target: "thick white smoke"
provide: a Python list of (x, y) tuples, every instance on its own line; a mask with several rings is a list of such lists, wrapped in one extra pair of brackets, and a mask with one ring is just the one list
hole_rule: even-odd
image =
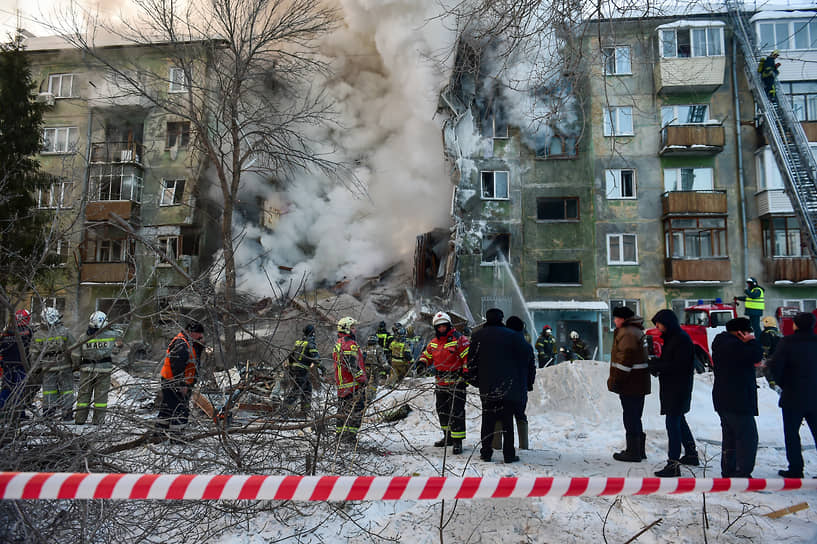
[[(314, 176), (301, 176), (275, 197), (285, 201), (286, 212), (271, 231), (248, 222), (236, 226), (246, 234), (237, 252), (239, 288), (261, 293), (269, 291), (269, 282), (307, 275), (311, 282), (347, 280), (354, 282), (366, 276), (376, 274), (396, 262), (411, 258), (416, 234), (447, 224), (452, 186), (444, 161), (440, 120), (434, 120), (439, 93), (448, 81), (455, 33), (440, 18), (438, 0), (342, 0), (343, 26), (326, 38), (320, 49), (333, 70), (329, 80), (321, 83), (338, 112), (338, 126), (327, 127), (315, 137), (329, 149), (335, 149), (334, 160), (357, 164), (356, 174), (368, 194), (356, 193), (330, 179)], [(292, 273), (279, 271), (280, 265), (295, 267)], [(257, 191), (257, 184), (248, 184), (248, 190)]]

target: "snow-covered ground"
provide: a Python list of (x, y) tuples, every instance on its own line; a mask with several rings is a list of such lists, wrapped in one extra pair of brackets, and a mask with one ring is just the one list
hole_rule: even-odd
[[(223, 535), (221, 543), (312, 542), (448, 542), (455, 543), (590, 542), (625, 542), (654, 520), (663, 520), (638, 538), (638, 542), (817, 542), (817, 512), (809, 509), (774, 520), (762, 515), (801, 502), (814, 502), (813, 492), (760, 493), (706, 495), (706, 531), (703, 495), (513, 499), (421, 502), (406, 501), (353, 503), (343, 507), (343, 516), (329, 516), (329, 521), (307, 534), (296, 535), (332, 510), (329, 505), (304, 505), (303, 526), (281, 525), (270, 515), (258, 515), (251, 526)], [(522, 462), (505, 466), (498, 451), (492, 464), (478, 460), (479, 420), (476, 391), (469, 388), (467, 446), (462, 456), (448, 455), (443, 472), (442, 449), (430, 446), (440, 435), (433, 409), (433, 397), (429, 380), (410, 380), (406, 390), (389, 393), (395, 400), (423, 388), (424, 392), (411, 400), (413, 410), (406, 420), (361, 435), (361, 444), (378, 445), (391, 453), (386, 456), (371, 456), (378, 467), (391, 466), (394, 475), (511, 476), (652, 476), (666, 461), (666, 436), (663, 417), (659, 415), (658, 382), (653, 378), (653, 394), (647, 397), (643, 421), (647, 435), (647, 461), (640, 463), (616, 463), (610, 455), (624, 447), (619, 398), (605, 390), (609, 363), (585, 361), (577, 363), (567, 363), (539, 371), (528, 405), (531, 450), (518, 452)], [(706, 466), (684, 469), (690, 476), (720, 477), (720, 424), (711, 402), (712, 374), (696, 375), (692, 409), (687, 418)], [(759, 447), (754, 477), (777, 478), (777, 469), (786, 468), (781, 419), (776, 393), (759, 380)], [(806, 427), (802, 431), (807, 476), (817, 474), (817, 452)], [(442, 507), (444, 530), (440, 531)], [(345, 515), (355, 523), (342, 521)]]

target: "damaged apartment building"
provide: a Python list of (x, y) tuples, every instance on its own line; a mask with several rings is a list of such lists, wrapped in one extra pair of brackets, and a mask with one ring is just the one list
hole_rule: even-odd
[[(588, 21), (579, 36), (560, 44), (561, 68), (536, 99), (554, 102), (549, 115), (536, 119), (537, 108), (519, 107), (520, 94), (502, 88), (504, 83), (474, 61), (487, 53), (461, 43), (456, 64), (471, 69), (456, 71), (440, 102), (450, 117), (444, 129), (445, 146), (457, 189), (453, 207), (458, 283), (477, 322), (491, 306), (522, 316), (537, 333), (545, 323), (553, 327), (559, 345), (569, 344), (569, 331), (577, 330), (599, 359), (606, 357), (612, 342), (611, 308), (625, 304), (648, 319), (659, 309), (671, 308), (678, 313), (699, 301), (731, 300), (744, 292), (746, 277), (753, 276), (766, 290), (766, 315), (773, 315), (780, 306), (808, 311), (817, 308), (817, 269), (813, 255), (814, 221), (806, 206), (792, 206), (791, 195), (807, 204), (817, 193), (809, 166), (809, 141), (817, 145), (817, 13), (812, 6), (805, 11), (741, 12), (725, 8), (723, 13)], [(756, 103), (765, 95), (756, 74), (758, 57), (780, 50), (780, 96), (791, 116), (776, 124), (784, 129), (770, 129), (766, 109), (781, 117), (785, 108)], [(800, 146), (775, 147), (778, 136), (789, 137), (797, 131)], [(534, 112), (527, 122), (508, 113), (520, 109)]]
[[(26, 47), (38, 93), (37, 100), (50, 106), (44, 117), (42, 152), (38, 158), (43, 170), (58, 178), (52, 189), (38, 194), (39, 207), (53, 211), (60, 239), (55, 249), (63, 264), (31, 296), (31, 311), (37, 319), (43, 306), (54, 306), (61, 310), (70, 324), (83, 321), (94, 310), (107, 312), (112, 322), (129, 329), (129, 337), (150, 336), (147, 329), (158, 324), (160, 310), (185, 304), (175, 296), (205, 269), (201, 258), (214, 252), (205, 226), (212, 223), (203, 195), (203, 159), (192, 148), (190, 122), (170, 114), (130, 86), (121, 85), (104, 66), (87, 53), (57, 37), (27, 38)], [(102, 54), (134, 69), (126, 73), (140, 85), (151, 86), (151, 92), (169, 99), (187, 100), (186, 73), (173, 62), (169, 45), (139, 46), (116, 39), (96, 44)]]

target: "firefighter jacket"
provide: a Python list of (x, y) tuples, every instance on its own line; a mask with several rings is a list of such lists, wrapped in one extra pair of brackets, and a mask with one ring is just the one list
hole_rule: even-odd
[(58, 371), (72, 368), (69, 349), (76, 341), (68, 329), (60, 322), (51, 327), (45, 326), (37, 331), (33, 336), (31, 347), (32, 364), (39, 364), (45, 371)]
[(0, 359), (3, 365), (16, 364), (25, 366), (27, 363), (27, 357), (32, 337), (32, 332), (30, 328), (25, 326), (17, 328), (24, 351), (23, 355), (20, 353), (19, 346), (15, 332), (14, 325), (2, 333), (0, 337)]
[(406, 341), (396, 338), (392, 340), (389, 348), (392, 363), (408, 362), (408, 363), (412, 362), (412, 354)]
[(467, 378), (468, 368), (467, 363), (469, 348), (469, 339), (451, 328), (445, 336), (433, 338), (426, 347), (419, 359), (424, 365), (433, 367), (436, 377), (437, 386), (446, 386), (458, 383)]
[(364, 360), (365, 366), (370, 376), (377, 374), (384, 376), (388, 374), (388, 362), (383, 350), (380, 345), (376, 344), (372, 345), (367, 345), (364, 350)]
[(775, 58), (769, 56), (761, 58), (758, 64), (758, 71), (767, 86), (773, 84), (774, 78), (779, 75), (779, 63), (777, 63)]
[(81, 340), (80, 352), (81, 356), (80, 370), (86, 372), (102, 372), (109, 373), (113, 371), (112, 362), (112, 354), (118, 351), (117, 344), (119, 340), (119, 335), (115, 330), (108, 329), (101, 332), (97, 329), (89, 327)]
[(625, 320), (620, 327), (615, 329), (611, 357), (610, 375), (607, 382), (608, 390), (619, 395), (628, 396), (646, 395), (650, 393), (650, 375), (648, 367), (648, 354), (646, 348), (646, 338), (643, 327), (643, 317), (635, 316)]
[(556, 342), (553, 335), (540, 334), (536, 342), (535, 347), (537, 354), (539, 366), (540, 368), (556, 354)]
[(590, 359), (589, 350), (585, 342), (580, 339), (572, 340), (572, 345), (571, 349), (574, 359), (586, 360)]
[(195, 348), (194, 343), (184, 332), (180, 332), (169, 344), (161, 371), (161, 377), (165, 380), (171, 382), (170, 386), (191, 386), (195, 383), (197, 375), (197, 366), (198, 360)]
[(316, 345), (314, 336), (310, 335), (296, 341), (292, 352), (290, 355), (290, 366), (295, 369), (300, 369), (307, 370), (315, 365), (320, 365), (320, 357)]
[(367, 380), (363, 355), (353, 335), (338, 334), (338, 338), (333, 351), (334, 371), (338, 397), (345, 398), (355, 393), (361, 386), (365, 385)]

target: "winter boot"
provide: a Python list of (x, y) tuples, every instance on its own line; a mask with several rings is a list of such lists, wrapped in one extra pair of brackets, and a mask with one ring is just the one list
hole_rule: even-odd
[(442, 439), (439, 440), (434, 443), (434, 447), (445, 447), (450, 444), (452, 442), (449, 431), (447, 430), (446, 430)]
[(645, 447), (646, 443), (646, 434), (642, 432), (640, 436), (640, 443), (639, 441), (641, 459), (647, 459)]
[(517, 418), (516, 422), (518, 435), (519, 450), (529, 450), (528, 431), (528, 422)]
[(690, 453), (686, 453), (680, 458), (679, 462), (684, 465), (693, 466), (699, 466), (700, 464), (699, 457), (697, 451), (694, 450)]
[(452, 454), (453, 454), (457, 455), (462, 453), (463, 451), (462, 443), (462, 439), (453, 439), (453, 441)]
[(640, 435), (628, 434), (626, 437), (626, 449), (622, 451), (613, 454), (613, 459), (624, 462), (641, 462), (642, 459), (640, 445)]
[(797, 478), (802, 479), (804, 475), (802, 470), (798, 472), (799, 471), (787, 470), (779, 470), (778, 475), (784, 478)]
[(661, 470), (654, 472), (655, 476), (660, 477), (681, 477), (680, 465), (679, 461), (672, 460), (668, 460), (666, 466)]
[(493, 450), (502, 450), (503, 434), (503, 424), (499, 421), (495, 423), (493, 438), (492, 446)]

